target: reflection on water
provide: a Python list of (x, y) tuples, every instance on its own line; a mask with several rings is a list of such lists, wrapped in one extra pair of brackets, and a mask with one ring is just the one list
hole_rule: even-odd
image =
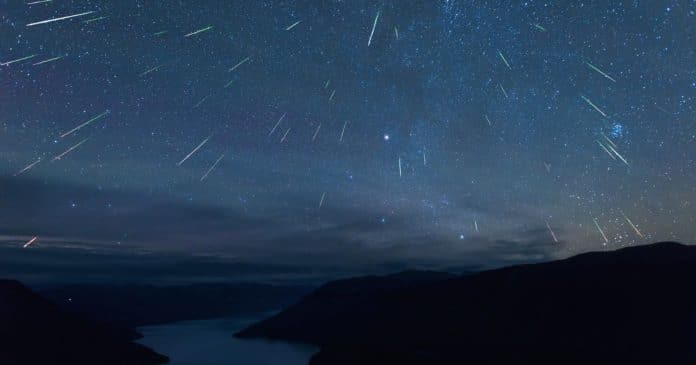
[(145, 336), (138, 342), (153, 349), (162, 354), (169, 356), (171, 365), (216, 365), (227, 364), (244, 365), (248, 364), (265, 365), (277, 364), (288, 365), (307, 365), (311, 356), (316, 352), (317, 348), (311, 346), (275, 341), (240, 339), (233, 337), (233, 333), (258, 319), (223, 319), (189, 321), (158, 325), (141, 327), (137, 330)]

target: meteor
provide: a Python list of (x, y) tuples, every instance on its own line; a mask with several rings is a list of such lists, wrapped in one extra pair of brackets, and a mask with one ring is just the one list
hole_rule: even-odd
[(0, 66), (7, 66), (14, 63), (19, 62), (33, 58), (38, 55), (35, 54), (33, 55), (32, 55), (9, 61), (2, 63), (0, 63)]
[(321, 127), (321, 123), (320, 123), (315, 131), (314, 136), (313, 134), (312, 141), (314, 141), (315, 140), (318, 134)]
[(60, 137), (63, 138), (77, 131), (82, 128), (99, 119), (109, 114), (110, 112), (111, 111), (107, 110), (97, 116), (96, 116), (84, 123), (78, 126), (67, 132), (63, 133)]
[(200, 181), (201, 181), (205, 180), (208, 176), (216, 167), (220, 161), (224, 158), (224, 154), (222, 154), (212, 165), (205, 173), (200, 179)]
[(614, 79), (604, 72), (590, 63), (588, 62), (585, 63), (592, 69), (613, 82), (617, 82)]
[(607, 117), (607, 115), (591, 101), (586, 97), (582, 95), (579, 96), (585, 101), (604, 117)]
[(548, 221), (546, 221), (546, 225), (554, 241), (554, 242), (558, 243), (559, 242), (553, 230), (552, 230)]
[(291, 30), (302, 22), (302, 20), (300, 20), (290, 25), (284, 30), (289, 31)]
[(280, 141), (280, 143), (283, 143), (285, 140), (291, 129), (291, 127), (289, 127), (286, 131), (284, 135), (282, 137)]
[(35, 236), (32, 238), (23, 245), (23, 248), (26, 248), (35, 242), (38, 238), (39, 237)]
[(279, 119), (278, 121), (269, 133), (268, 136), (270, 137), (274, 132), (285, 117), (287, 113), (284, 113)]
[(67, 56), (65, 55), (63, 56), (61, 56), (55, 57), (41, 61), (38, 62), (33, 64), (35, 66), (52, 62), (59, 60)]
[(28, 165), (21, 170), (14, 174), (13, 176), (18, 176), (22, 174), (27, 171), (33, 167), (41, 161), (41, 158), (38, 158), (36, 161)]
[(196, 147), (187, 155), (179, 162), (178, 161), (177, 165), (180, 166), (196, 152), (204, 145), (205, 145), (212, 136), (213, 135), (211, 135), (206, 138)]
[(644, 238), (643, 234), (640, 231), (632, 221), (627, 217), (623, 211), (622, 210), (622, 214), (625, 219), (633, 229), (638, 236), (642, 238)]
[(593, 221), (596, 227), (602, 236), (604, 241), (604, 244), (602, 245), (605, 245), (610, 242), (609, 241), (606, 236), (604, 232), (599, 225), (596, 218), (593, 218)]
[(323, 204), (325, 198), (325, 194), (327, 193), (323, 192), (319, 203), (319, 208), (321, 208)]
[(344, 135), (348, 121), (346, 121), (343, 126), (343, 127), (342, 131), (340, 135), (339, 142), (342, 142), (343, 140)]
[(184, 35), (184, 37), (190, 37), (210, 30), (214, 27), (213, 26), (210, 26), (203, 28)]
[(510, 65), (504, 56), (501, 52), (502, 51), (498, 50), (498, 54), (508, 68), (509, 69), (511, 70), (511, 66)]
[(72, 151), (77, 148), (88, 140), (89, 140), (89, 137), (84, 139), (78, 143), (74, 145), (62, 153), (54, 157), (52, 160), (53, 161), (59, 160), (66, 155)]
[(372, 28), (368, 41), (368, 48), (371, 44), (372, 40), (376, 27), (380, 15), (380, 11), (377, 11), (373, 24)]
[(87, 11), (89, 12), (85, 12), (77, 14), (53, 18), (41, 21), (39, 21), (27, 24), (26, 27), (29, 27), (44, 24), (60, 21), (69, 19), (83, 16), (95, 13), (95, 11)]
[(251, 57), (246, 57), (234, 66), (228, 70), (228, 72), (232, 72), (233, 71), (240, 66), (244, 64), (251, 59), (249, 58)]

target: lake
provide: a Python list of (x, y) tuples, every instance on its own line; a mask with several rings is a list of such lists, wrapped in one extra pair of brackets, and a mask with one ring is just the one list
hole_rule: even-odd
[(145, 336), (137, 342), (169, 357), (171, 365), (216, 365), (225, 364), (244, 365), (248, 364), (263, 365), (307, 365), (311, 356), (319, 349), (313, 346), (276, 341), (240, 339), (233, 337), (233, 333), (260, 319), (223, 318), (221, 319), (187, 321), (158, 325), (140, 327), (136, 329)]

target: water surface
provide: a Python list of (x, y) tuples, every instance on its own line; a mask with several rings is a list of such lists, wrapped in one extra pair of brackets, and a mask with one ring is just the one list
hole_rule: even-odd
[(279, 364), (286, 365), (308, 365), (310, 357), (319, 349), (311, 346), (277, 341), (240, 339), (233, 337), (234, 333), (259, 319), (222, 318), (222, 319), (187, 321), (158, 325), (139, 327), (138, 331), (144, 335), (138, 342), (160, 353), (170, 357), (170, 365), (216, 365), (225, 364), (244, 365), (248, 364), (263, 365)]

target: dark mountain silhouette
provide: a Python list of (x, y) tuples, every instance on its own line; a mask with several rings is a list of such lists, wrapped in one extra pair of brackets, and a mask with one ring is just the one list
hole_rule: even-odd
[(173, 286), (129, 285), (79, 284), (40, 290), (40, 294), (54, 302), (67, 311), (78, 314), (92, 320), (130, 328), (145, 325), (158, 324), (177, 321), (203, 319), (230, 316), (256, 315), (282, 309), (296, 302), (312, 290), (308, 287), (292, 286), (280, 286), (245, 283), (229, 284), (197, 284)]
[(167, 357), (156, 353), (146, 347), (130, 342), (137, 336), (136, 332), (125, 330), (115, 330), (109, 327), (88, 322), (61, 310), (53, 303), (34, 293), (17, 281), (9, 280), (0, 280), (0, 364), (9, 365), (31, 364), (108, 365), (147, 365), (167, 362)]
[(455, 277), (431, 275), (431, 280), (402, 280), (401, 276), (344, 280), (327, 284), (286, 310), (237, 334), (241, 337), (264, 337), (318, 344), (322, 349), (312, 360), (313, 365), (336, 364), (520, 364), (561, 363), (583, 364), (598, 363), (655, 364), (696, 363), (696, 248), (675, 243), (659, 243), (651, 245), (631, 247), (611, 252), (589, 253), (554, 262), (516, 266)]

